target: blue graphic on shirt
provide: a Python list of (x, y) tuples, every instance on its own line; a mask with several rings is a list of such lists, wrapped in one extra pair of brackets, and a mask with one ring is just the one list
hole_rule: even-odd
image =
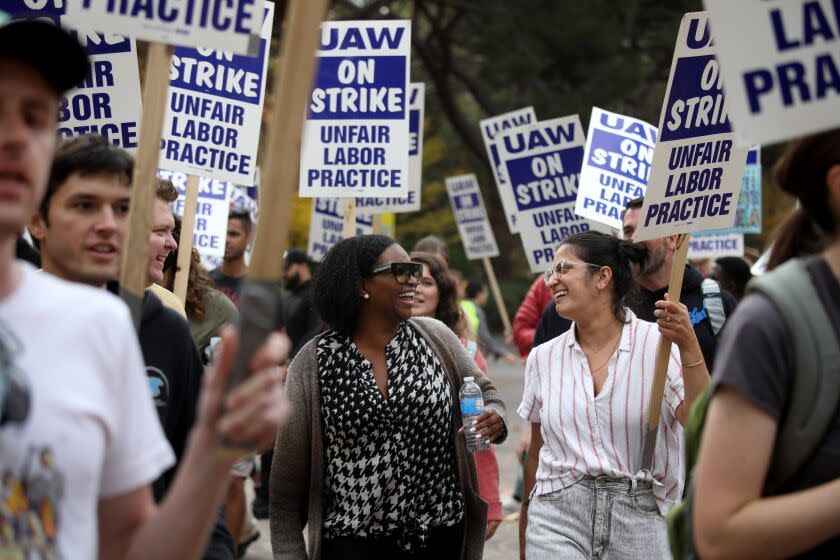
[(703, 300), (702, 309), (698, 310), (696, 306), (689, 314), (692, 326), (696, 325), (702, 321), (708, 318), (708, 312), (705, 301)]

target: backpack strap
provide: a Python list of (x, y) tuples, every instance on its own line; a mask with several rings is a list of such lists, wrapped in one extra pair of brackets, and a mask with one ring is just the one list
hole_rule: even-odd
[(814, 453), (835, 416), (840, 398), (840, 347), (832, 325), (812, 282), (803, 259), (794, 259), (752, 282), (748, 291), (760, 293), (772, 302), (783, 318), (794, 349), (794, 378), (786, 416), (781, 421), (765, 486), (765, 493), (771, 493), (791, 478)]
[(721, 293), (721, 288), (718, 282), (711, 278), (705, 278), (701, 284), (705, 304), (710, 322), (715, 336), (719, 333), (726, 321), (726, 315)]

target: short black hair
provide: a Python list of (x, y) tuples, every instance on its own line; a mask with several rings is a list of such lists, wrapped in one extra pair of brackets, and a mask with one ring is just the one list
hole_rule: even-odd
[(250, 233), (253, 225), (251, 218), (250, 212), (248, 210), (241, 208), (234, 208), (229, 211), (228, 221), (237, 220), (241, 221), (246, 232)]
[(314, 278), (313, 291), (314, 306), (321, 318), (328, 326), (347, 338), (352, 338), (356, 332), (360, 306), (360, 290), (361, 280), (369, 276), (381, 254), (396, 241), (386, 236), (373, 234), (357, 236), (345, 239), (336, 244), (324, 257)]
[(726, 276), (742, 289), (746, 287), (747, 283), (751, 280), (752, 276), (750, 265), (742, 258), (734, 256), (721, 257), (716, 259), (715, 263), (719, 266)]
[(625, 206), (625, 210), (630, 209), (642, 208), (644, 201), (644, 196), (640, 196), (629, 201)]
[(466, 298), (470, 299), (474, 299), (483, 289), (484, 285), (481, 281), (477, 280), (470, 280), (465, 289), (465, 294)]
[(134, 160), (132, 156), (124, 150), (116, 146), (101, 136), (94, 134), (85, 134), (63, 142), (56, 151), (52, 164), (45, 194), (39, 206), (39, 214), (48, 224), (48, 215), (49, 205), (52, 197), (70, 176), (76, 173), (82, 176), (101, 174), (113, 175), (123, 179), (128, 187), (132, 184)]

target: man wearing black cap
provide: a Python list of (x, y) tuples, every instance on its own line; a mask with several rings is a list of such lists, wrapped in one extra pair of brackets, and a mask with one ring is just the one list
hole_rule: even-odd
[[(151, 398), (137, 398), (149, 394), (142, 359), (127, 308), (116, 298), (100, 290), (65, 282), (14, 259), (14, 247), (18, 234), (36, 210), (45, 189), (56, 138), (57, 108), (62, 95), (83, 80), (89, 69), (85, 50), (70, 36), (52, 24), (36, 21), (11, 22), (0, 12), (0, 366), (0, 472), (0, 493), (17, 505), (4, 527), (2, 552), (10, 557), (77, 558), (196, 558), (201, 552), (215, 518), (234, 458), (218, 453), (217, 442), (223, 436), (237, 445), (265, 447), (286, 415), (277, 363), (284, 357), (280, 341), (271, 338), (251, 363), (259, 371), (229, 395), (223, 395), (237, 342), (235, 333), (226, 333), (226, 348), (218, 352), (218, 369), (207, 373), (197, 420), (190, 436), (181, 472), (159, 509), (153, 502), (150, 483), (173, 462), (173, 454), (161, 430)], [(15, 392), (4, 391), (14, 377)], [(73, 203), (83, 212), (84, 199)], [(268, 393), (277, 398), (255, 399)]]

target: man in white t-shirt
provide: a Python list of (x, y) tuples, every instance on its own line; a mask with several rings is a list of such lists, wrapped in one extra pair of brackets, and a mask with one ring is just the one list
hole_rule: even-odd
[[(237, 343), (235, 333), (226, 332), (217, 359), (217, 371), (207, 371), (197, 418), (182, 464), (182, 472), (159, 507), (154, 504), (149, 484), (174, 460), (150, 400), (136, 397), (148, 391), (141, 356), (126, 307), (118, 299), (99, 290), (62, 281), (14, 260), (14, 242), (43, 196), (56, 139), (57, 108), (61, 95), (83, 79), (89, 70), (86, 54), (74, 39), (53, 25), (32, 21), (0, 25), (0, 388), (0, 555), (13, 557), (74, 558), (196, 558), (200, 555), (225, 490), (234, 457), (220, 452), (216, 444), (222, 435), (235, 443), (264, 448), (287, 415), (278, 367), (283, 349), (276, 339), (269, 339), (251, 364), (259, 371), (227, 396), (223, 393)], [(28, 402), (4, 390), (12, 371), (27, 384)], [(5, 419), (6, 393), (16, 397), (26, 413), (13, 422)]]

